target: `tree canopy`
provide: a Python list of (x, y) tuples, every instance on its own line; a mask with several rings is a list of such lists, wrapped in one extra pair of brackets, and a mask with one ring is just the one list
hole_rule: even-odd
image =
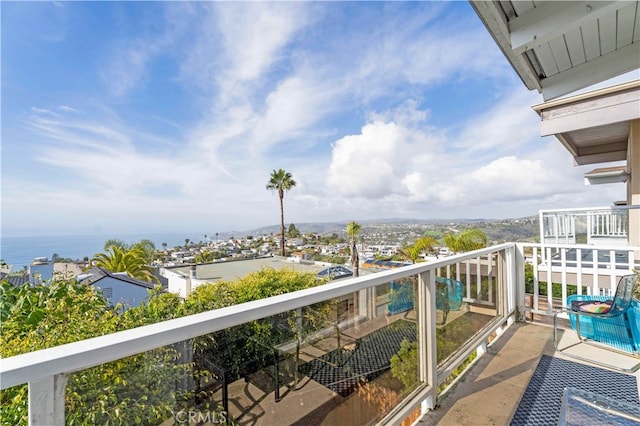
[(458, 233), (446, 233), (443, 240), (449, 250), (456, 253), (471, 251), (486, 247), (488, 243), (488, 237), (483, 231), (477, 228), (470, 228)]
[[(299, 312), (279, 317), (287, 327), (282, 327), (273, 319), (258, 320), (230, 329), (186, 341), (184, 345), (193, 348), (193, 360), (186, 358), (179, 345), (172, 345), (69, 374), (65, 397), (68, 424), (159, 424), (172, 416), (172, 412), (192, 406), (194, 399), (212, 397), (199, 387), (199, 382), (215, 380), (215, 374), (205, 367), (204, 357), (224, 353), (230, 373), (241, 375), (247, 359), (272, 360), (272, 343), (296, 337)], [(151, 291), (146, 301), (140, 305), (121, 312), (118, 307), (109, 307), (107, 300), (92, 287), (70, 280), (55, 280), (47, 286), (42, 285), (15, 287), (6, 281), (0, 282), (0, 355), (4, 358), (192, 314), (315, 286), (324, 283), (316, 279), (315, 274), (265, 268), (238, 280), (199, 286), (185, 301), (174, 293), (165, 293), (158, 287)], [(27, 424), (28, 402), (27, 385), (11, 387), (1, 392), (2, 424)], [(300, 311), (305, 319), (318, 318), (318, 309)], [(313, 321), (307, 320), (304, 327), (317, 326)]]
[(300, 232), (295, 225), (296, 224), (291, 223), (288, 228), (287, 232), (287, 236), (291, 238), (296, 238), (300, 236), (301, 234)]
[(159, 283), (159, 279), (153, 274), (153, 269), (149, 264), (150, 260), (147, 253), (144, 248), (136, 245), (128, 249), (114, 245), (108, 247), (105, 253), (99, 253), (94, 256), (92, 260), (96, 266), (106, 269), (112, 272), (126, 272), (130, 277), (146, 281)]
[(433, 252), (437, 244), (437, 240), (432, 237), (427, 236), (423, 236), (411, 245), (405, 246), (401, 251), (402, 256), (410, 261), (415, 264), (418, 259), (423, 252)]

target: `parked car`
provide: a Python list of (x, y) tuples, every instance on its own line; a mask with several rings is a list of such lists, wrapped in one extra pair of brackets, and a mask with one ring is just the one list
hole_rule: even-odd
[(353, 272), (346, 268), (342, 266), (332, 266), (318, 272), (317, 277), (320, 278), (329, 278), (332, 280), (349, 277), (353, 276)]

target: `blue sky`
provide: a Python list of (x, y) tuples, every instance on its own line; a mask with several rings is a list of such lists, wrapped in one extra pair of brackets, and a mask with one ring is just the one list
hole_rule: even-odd
[(539, 118), (530, 106), (543, 102), (540, 95), (526, 90), (467, 2), (444, 2), (2, 2), (2, 234), (21, 235), (183, 231), (203, 233), (227, 230), (246, 230), (279, 222), (278, 196), (265, 189), (271, 170), (282, 168), (292, 173), (298, 185), (284, 197), (286, 223), (345, 221), (387, 218), (507, 218), (536, 214), (539, 209), (608, 205), (624, 197), (624, 185), (583, 186), (583, 174), (593, 167), (574, 167), (570, 156), (555, 139), (539, 137)]

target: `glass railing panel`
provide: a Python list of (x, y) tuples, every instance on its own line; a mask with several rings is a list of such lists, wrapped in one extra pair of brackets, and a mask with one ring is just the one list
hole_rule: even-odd
[(461, 348), (487, 326), (501, 315), (497, 299), (498, 289), (498, 253), (489, 254), (469, 259), (436, 270), (436, 291), (438, 295), (438, 300), (448, 298), (448, 304), (442, 312), (442, 317), (437, 310), (437, 356), (438, 364), (442, 365)]
[(417, 276), (401, 279), (241, 325), (70, 374), (66, 390), (66, 415), (68, 424), (167, 424), (182, 423), (223, 424), (228, 421), (240, 424), (373, 424), (401, 404), (408, 394), (419, 386), (418, 367)]
[(207, 403), (206, 391), (196, 384), (209, 380), (215, 381), (216, 377), (209, 372), (202, 371), (193, 361), (194, 342), (189, 341), (163, 347), (70, 374), (67, 381), (65, 400), (66, 405), (65, 412), (66, 424), (71, 425), (100, 424), (157, 424), (179, 422), (179, 418), (197, 410), (201, 415), (214, 416), (220, 420), (225, 416), (221, 408)]
[[(308, 411), (300, 413), (294, 422), (337, 424), (370, 424), (380, 419), (399, 404), (406, 395), (418, 385), (418, 337), (416, 283), (416, 278), (406, 278), (365, 289), (345, 298), (329, 301), (330, 308), (321, 304), (313, 310), (321, 309), (330, 315), (300, 336), (301, 342), (299, 353), (300, 359), (295, 370), (299, 375), (297, 383), (289, 381), (284, 392), (282, 402), (287, 399), (297, 406), (307, 407)], [(285, 351), (288, 358), (295, 357), (294, 351), (290, 348)]]

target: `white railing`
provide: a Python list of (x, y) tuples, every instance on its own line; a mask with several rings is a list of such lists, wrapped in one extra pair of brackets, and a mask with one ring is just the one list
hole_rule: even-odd
[(629, 207), (600, 207), (596, 208), (543, 210), (539, 211), (540, 235), (540, 242), (548, 244), (577, 244), (579, 235), (584, 235), (585, 240), (581, 242), (588, 244), (607, 244), (626, 245), (628, 236)]
[(611, 238), (609, 237), (627, 239), (627, 211), (612, 211), (608, 212), (594, 212), (586, 218), (589, 220), (587, 229), (589, 230), (589, 236), (592, 238)]
[[(393, 281), (412, 280), (416, 283), (415, 320), (417, 327), (418, 361), (418, 387), (385, 415), (379, 422), (393, 424), (401, 422), (409, 413), (433, 408), (436, 403), (439, 385), (474, 352), (483, 353), (490, 335), (501, 332), (504, 326), (511, 323), (515, 316), (524, 312), (523, 248), (513, 243), (507, 243), (434, 261), (330, 283), (322, 286), (171, 320), (86, 340), (3, 359), (0, 365), (1, 390), (28, 383), (29, 403), (29, 424), (34, 425), (65, 424), (65, 384), (69, 374), (120, 359), (264, 318), (349, 295), (360, 294), (357, 298), (361, 303), (363, 295), (376, 293), (376, 287)], [(457, 351), (438, 363), (436, 341), (436, 276), (452, 276), (465, 283), (464, 298), (468, 309), (474, 306), (494, 312), (492, 320), (459, 347)], [(366, 315), (375, 316), (379, 310), (371, 300), (365, 301), (358, 309), (368, 306)], [(480, 286), (487, 286), (481, 293)]]
[[(401, 422), (411, 411), (433, 409), (438, 397), (438, 388), (454, 369), (458, 368), (473, 352), (484, 353), (489, 336), (526, 313), (549, 316), (570, 293), (609, 294), (614, 290), (619, 277), (640, 268), (640, 259), (634, 258), (640, 247), (589, 246), (508, 243), (427, 263), (423, 263), (327, 284), (323, 286), (189, 316), (65, 345), (0, 360), (0, 384), (2, 389), (29, 384), (29, 422), (33, 425), (65, 424), (65, 403), (66, 381), (70, 374), (119, 359), (181, 342), (256, 320), (291, 311), (321, 302), (356, 294), (361, 302), (369, 294), (376, 300), (376, 287), (395, 281), (409, 280), (416, 283), (415, 318), (418, 334), (419, 386), (389, 411), (379, 422), (393, 424)], [(464, 283), (463, 299), (468, 308), (489, 309), (494, 312), (494, 320), (487, 322), (482, 329), (444, 360), (437, 362), (436, 276), (448, 276)], [(370, 317), (380, 313), (380, 301), (386, 298), (377, 297), (378, 301), (363, 301), (358, 315)], [(529, 295), (525, 296), (525, 278), (530, 280)], [(483, 291), (474, 282), (486, 285)]]
[(524, 253), (530, 272), (527, 291), (529, 300), (527, 310), (531, 314), (552, 315), (555, 308), (563, 305), (568, 295), (572, 293), (598, 295), (611, 295), (615, 290), (618, 282), (621, 277), (630, 273), (640, 270), (640, 247), (608, 245), (540, 244), (519, 244)]

